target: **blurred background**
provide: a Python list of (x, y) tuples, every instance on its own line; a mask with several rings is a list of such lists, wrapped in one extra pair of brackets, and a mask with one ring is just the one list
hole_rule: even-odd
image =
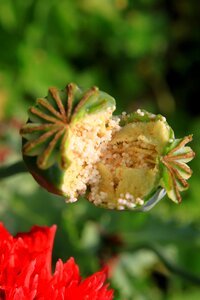
[(195, 0), (70, 0), (5, 0), (0, 2), (0, 166), (10, 164), (21, 159), (19, 129), (27, 117), (27, 108), (33, 104), (36, 97), (46, 96), (48, 87), (55, 86), (62, 89), (68, 82), (74, 82), (84, 87), (96, 85), (116, 98), (118, 108), (117, 113), (124, 111), (130, 112), (140, 107), (155, 113), (160, 113), (166, 116), (169, 123), (175, 131), (177, 137), (182, 137), (190, 133), (194, 135), (191, 145), (197, 156), (190, 165), (193, 169), (193, 177), (189, 180), (190, 189), (183, 193), (183, 202), (177, 206), (165, 197), (151, 212), (143, 213), (108, 211), (95, 207), (82, 198), (76, 204), (66, 205), (63, 199), (50, 194), (39, 187), (29, 174), (20, 174), (0, 181), (0, 219), (12, 233), (29, 230), (33, 224), (48, 225), (57, 224), (58, 228), (54, 247), (53, 262), (59, 257), (65, 260), (73, 255), (84, 276), (98, 270), (103, 264), (108, 263), (111, 271), (110, 278), (112, 287), (116, 289), (115, 299), (140, 300), (162, 299), (179, 300), (190, 300), (200, 299), (200, 284), (196, 277), (200, 277), (200, 158), (200, 110), (198, 106), (200, 58), (199, 10)]

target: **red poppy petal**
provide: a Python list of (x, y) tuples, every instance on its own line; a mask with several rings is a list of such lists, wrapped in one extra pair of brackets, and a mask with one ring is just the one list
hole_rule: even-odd
[(108, 284), (104, 285), (107, 278), (108, 269), (106, 267), (101, 271), (96, 273), (82, 281), (78, 267), (72, 257), (64, 264), (60, 258), (56, 265), (55, 271), (53, 275), (51, 273), (51, 255), (56, 226), (52, 226), (51, 228), (34, 226), (29, 233), (20, 233), (14, 238), (8, 233), (2, 224), (0, 224), (0, 299), (15, 300), (31, 300), (35, 299), (42, 300), (50, 299), (59, 300), (113, 300), (113, 290), (108, 290)]
[(0, 222), (0, 241), (7, 239), (10, 237), (12, 237), (9, 232), (5, 229), (4, 225)]
[(26, 233), (18, 233), (15, 238), (16, 239), (22, 238), (28, 249), (30, 257), (31, 260), (36, 258), (36, 263), (39, 268), (43, 268), (49, 275), (51, 274), (51, 270), (52, 252), (53, 245), (56, 229), (56, 225), (54, 225), (50, 227), (50, 228), (46, 226), (41, 227), (39, 226), (33, 226), (30, 232)]

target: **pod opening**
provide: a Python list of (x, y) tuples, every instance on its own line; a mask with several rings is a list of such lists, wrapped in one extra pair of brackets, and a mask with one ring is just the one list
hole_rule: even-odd
[(67, 195), (66, 202), (76, 202), (79, 195), (84, 195), (87, 189), (88, 182), (92, 183), (96, 181), (99, 174), (94, 166), (100, 159), (100, 155), (103, 150), (111, 139), (113, 133), (120, 128), (118, 124), (119, 120), (118, 118), (112, 119), (112, 110), (108, 108), (106, 112), (104, 112), (89, 116), (81, 121), (73, 125), (69, 129), (69, 139), (67, 139), (71, 142), (67, 146), (65, 152), (65, 156), (69, 158), (71, 163), (65, 172), (64, 177), (62, 188), (63, 193)]
[(130, 209), (143, 204), (158, 187), (159, 183), (160, 175), (159, 160), (163, 150), (169, 141), (169, 137), (170, 133), (169, 128), (164, 120), (153, 120), (155, 121), (143, 122), (133, 122), (122, 127), (112, 135), (112, 138), (100, 155), (100, 159), (95, 166), (98, 173), (98, 179), (94, 183), (90, 183), (90, 189), (89, 200), (98, 206), (106, 207), (112, 209)]

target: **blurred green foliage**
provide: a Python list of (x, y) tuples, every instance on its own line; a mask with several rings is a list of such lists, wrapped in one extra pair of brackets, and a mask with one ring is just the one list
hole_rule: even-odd
[(155, 112), (164, 114), (178, 137), (193, 133), (194, 139), (192, 146), (196, 153), (196, 159), (191, 163), (194, 173), (190, 181), (190, 189), (183, 194), (183, 203), (178, 206), (172, 203), (166, 198), (162, 201), (150, 212), (145, 214), (137, 213), (108, 211), (94, 207), (83, 199), (74, 204), (66, 205), (62, 198), (56, 197), (39, 188), (29, 174), (22, 174), (0, 181), (1, 200), (0, 205), (0, 218), (12, 233), (27, 230), (34, 224), (43, 225), (58, 224), (58, 229), (54, 251), (54, 260), (60, 257), (64, 260), (73, 255), (80, 266), (82, 274), (88, 275), (97, 270), (101, 264), (108, 262), (112, 268), (111, 281), (112, 285), (116, 290), (116, 299), (145, 300), (157, 299), (184, 300), (194, 300), (200, 298), (200, 289), (191, 282), (170, 273), (153, 250), (146, 248), (142, 249), (142, 245), (155, 245), (161, 247), (164, 256), (187, 271), (200, 276), (200, 212), (198, 208), (200, 191), (200, 145), (200, 113), (196, 96), (199, 92), (198, 69), (200, 46), (200, 33), (198, 29), (198, 9), (195, 1), (157, 0), (39, 0), (2, 0), (0, 4), (0, 118), (0, 163), (5, 164), (21, 159), (19, 129), (20, 125), (26, 121), (26, 111), (36, 97), (45, 96), (50, 85), (62, 88), (69, 82), (75, 82), (82, 86), (88, 87), (95, 85), (114, 96), (117, 100), (118, 111), (131, 111), (140, 107)]

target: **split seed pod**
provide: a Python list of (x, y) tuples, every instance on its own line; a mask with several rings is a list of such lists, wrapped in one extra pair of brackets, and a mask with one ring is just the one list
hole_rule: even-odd
[(48, 97), (37, 99), (36, 104), (29, 109), (29, 118), (27, 124), (23, 126), (20, 132), (23, 138), (22, 145), (23, 158), (30, 172), (39, 184), (51, 192), (56, 194), (65, 196), (68, 200), (72, 202), (77, 200), (78, 195), (85, 193), (87, 187), (86, 185), (89, 175), (92, 171), (92, 165), (97, 161), (99, 152), (104, 145), (111, 137), (113, 122), (111, 117), (115, 107), (115, 99), (95, 87), (85, 91), (81, 90), (77, 85), (70, 83), (65, 89), (60, 91), (55, 88), (49, 88)]
[(22, 127), (21, 132), (23, 139), (23, 145), (22, 149), (24, 160), (29, 170), (38, 183), (51, 192), (66, 197), (66, 202), (75, 202), (80, 195), (85, 195), (88, 200), (98, 206), (111, 209), (149, 210), (167, 193), (168, 197), (177, 203), (181, 201), (180, 191), (188, 188), (187, 180), (192, 174), (191, 170), (186, 164), (195, 156), (191, 148), (185, 146), (193, 138), (189, 136), (181, 139), (175, 139), (173, 131), (162, 115), (154, 115), (143, 110), (138, 110), (130, 115), (124, 114), (118, 117), (112, 116), (115, 106), (115, 99), (95, 87), (83, 92), (76, 84), (69, 84), (62, 92), (54, 88), (50, 88), (47, 98), (37, 99), (36, 105), (30, 108), (28, 123)]
[(105, 150), (101, 154), (101, 160), (96, 164), (96, 168), (99, 174), (99, 179), (90, 188), (89, 200), (99, 206), (122, 210), (127, 209), (141, 210), (143, 211), (148, 210), (154, 206), (166, 193), (170, 199), (177, 203), (181, 202), (181, 197), (180, 192), (188, 188), (188, 184), (186, 180), (192, 175), (192, 170), (186, 165), (194, 156), (194, 152), (189, 148), (184, 145), (192, 140), (192, 135), (181, 139), (175, 139), (174, 133), (164, 117), (160, 115), (155, 115), (140, 109), (129, 115), (123, 114), (120, 118), (119, 125), (121, 129), (114, 133)]

